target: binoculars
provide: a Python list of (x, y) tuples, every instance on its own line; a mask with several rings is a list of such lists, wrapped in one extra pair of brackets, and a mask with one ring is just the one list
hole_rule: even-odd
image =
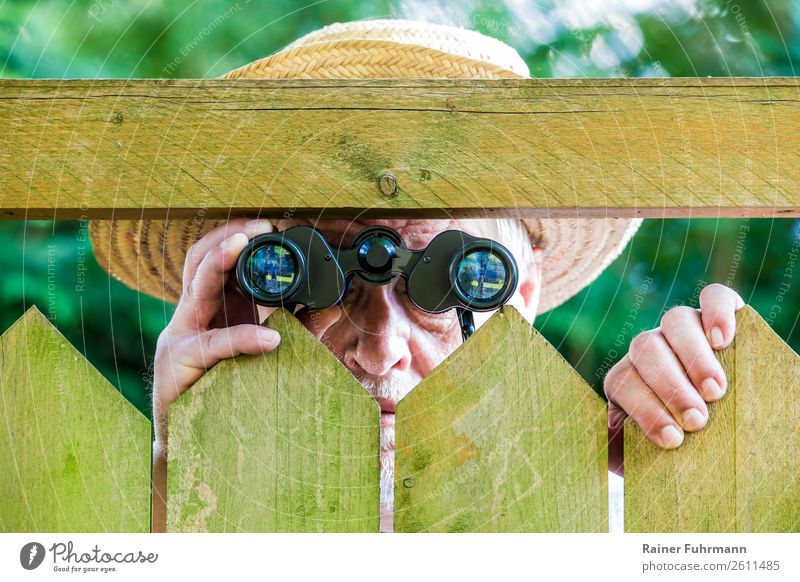
[(400, 234), (391, 228), (380, 226), (367, 227), (360, 232), (349, 247), (332, 248), (318, 229), (307, 226), (295, 226), (281, 232), (262, 234), (253, 238), (239, 256), (235, 271), (238, 284), (244, 294), (258, 304), (271, 307), (304, 305), (310, 308), (323, 309), (340, 303), (351, 289), (353, 277), (359, 276), (366, 284), (385, 285), (399, 275), (406, 279), (407, 294), (416, 307), (428, 313), (439, 313), (456, 308), (464, 340), (474, 331), (472, 312), (491, 311), (506, 303), (516, 289), (518, 274), (514, 258), (506, 248), (496, 241), (475, 237), (461, 231), (451, 230), (440, 233), (422, 250), (408, 250)]

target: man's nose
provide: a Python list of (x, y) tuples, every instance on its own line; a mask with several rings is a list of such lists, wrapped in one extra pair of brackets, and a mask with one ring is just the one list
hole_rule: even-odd
[(409, 344), (411, 324), (393, 289), (394, 284), (375, 286), (359, 283), (363, 285), (357, 301), (349, 315), (356, 328), (356, 337), (348, 364), (351, 368), (355, 367), (368, 374), (379, 377), (384, 376), (393, 371), (404, 371), (411, 365), (411, 354)]

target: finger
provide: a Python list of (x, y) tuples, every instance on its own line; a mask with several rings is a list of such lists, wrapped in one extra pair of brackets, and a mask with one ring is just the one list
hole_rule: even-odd
[(609, 402), (608, 419), (608, 427), (615, 430), (620, 429), (623, 425), (625, 420), (628, 416), (627, 412), (618, 406), (613, 402)]
[(648, 439), (659, 446), (666, 448), (675, 448), (683, 442), (684, 433), (664, 404), (645, 382), (626, 354), (607, 374), (604, 385), (610, 404), (625, 411), (639, 426)]
[(719, 284), (712, 284), (707, 286), (701, 291), (699, 299), (704, 331), (712, 347), (717, 350), (727, 347), (733, 339), (735, 332), (735, 313), (745, 305), (738, 293), (726, 286)]
[(180, 298), (171, 324), (185, 331), (196, 331), (206, 329), (213, 318), (223, 305), (224, 290), (229, 276), (228, 271), (234, 267), (240, 253), (249, 242), (247, 236), (243, 233), (239, 232), (228, 238), (207, 253), (198, 267), (193, 279)]
[(706, 424), (708, 417), (707, 406), (688, 378), (680, 362), (659, 330), (653, 330), (637, 335), (632, 341), (627, 355), (643, 380), (661, 401), (684, 430), (691, 431), (698, 431)]
[(184, 264), (183, 277), (183, 286), (184, 292), (192, 280), (200, 264), (208, 252), (220, 244), (224, 240), (237, 233), (242, 232), (250, 239), (259, 234), (273, 232), (273, 225), (269, 220), (261, 219), (237, 218), (220, 225), (211, 230), (192, 245), (187, 252)]
[(707, 402), (719, 400), (726, 390), (726, 378), (723, 368), (715, 356), (704, 331), (701, 321), (701, 316), (697, 309), (683, 306), (670, 309), (662, 318), (660, 330), (672, 350), (676, 354), (688, 377), (703, 399)]
[(255, 355), (271, 351), (279, 345), (281, 339), (278, 332), (268, 327), (252, 324), (243, 324), (229, 327), (213, 329), (196, 335), (186, 348), (186, 353), (182, 360), (182, 364), (207, 370), (213, 366), (221, 360), (244, 354)]

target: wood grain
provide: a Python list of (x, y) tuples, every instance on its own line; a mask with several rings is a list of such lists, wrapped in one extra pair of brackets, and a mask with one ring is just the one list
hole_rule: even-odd
[(477, 332), (398, 404), (396, 422), (395, 531), (502, 532), (607, 532), (607, 452), (606, 405), (545, 339), (534, 330), (514, 308), (507, 306), (490, 318)]
[(242, 356), (220, 362), (170, 408), (167, 513), (167, 531), (250, 532), (378, 532), (379, 522), (379, 409), (375, 401), (333, 354), (288, 312), (282, 309), (269, 316), (269, 326), (281, 332), (281, 345), (273, 352), (260, 356)]
[(150, 424), (53, 326), (35, 307), (31, 307), (0, 339), (0, 478), (0, 532), (150, 532), (150, 493), (151, 433)]
[(684, 443), (677, 449), (665, 451), (650, 443), (630, 418), (625, 425), (625, 530), (636, 532), (800, 532), (800, 422), (800, 359), (750, 306), (737, 312), (737, 333), (731, 346), (718, 354), (728, 380), (728, 390), (719, 402), (709, 405), (709, 421), (702, 431), (686, 434)]
[[(0, 216), (7, 218), (134, 218), (195, 217), (201, 208), (205, 217), (224, 217), (233, 209), (239, 214), (351, 217), (361, 213), (374, 216), (647, 216), (800, 216), (800, 162), (799, 82), (792, 78), (689, 78), (685, 79), (368, 80), (0, 80)], [(399, 187), (395, 196), (382, 195), (377, 182), (385, 170), (396, 176)]]

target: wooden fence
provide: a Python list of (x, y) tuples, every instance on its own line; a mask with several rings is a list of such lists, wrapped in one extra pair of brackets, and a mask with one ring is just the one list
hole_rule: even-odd
[[(0, 217), (117, 219), (216, 216), (234, 214), (351, 216), (363, 209), (382, 216), (565, 216), (800, 215), (797, 163), (800, 89), (794, 79), (435, 81), (0, 81)], [(561, 357), (514, 309), (506, 306), (398, 404), (396, 424), (395, 531), (606, 531), (608, 523), (606, 405)], [(170, 531), (377, 531), (379, 522), (378, 406), (329, 350), (289, 314), (279, 310), (269, 320), (284, 338), (276, 352), (221, 361), (171, 408), (167, 522)], [(150, 424), (80, 355), (34, 307), (0, 338), (0, 531), (149, 531), (150, 518)], [(712, 406), (707, 427), (670, 452), (655, 447), (629, 422), (625, 436), (625, 526), (628, 531), (800, 531), (798, 358), (748, 306), (737, 314), (739, 330), (732, 346), (719, 355), (730, 383), (725, 397)], [(394, 188), (377, 187), (389, 173)]]
[[(396, 426), (395, 531), (436, 531), (603, 532), (608, 528), (606, 406), (568, 364), (512, 307), (500, 310), (398, 405)], [(170, 412), (170, 450), (168, 495), (169, 531), (379, 531), (378, 407), (368, 394), (326, 347), (286, 311), (275, 312), (270, 321), (284, 339), (274, 354), (240, 357), (221, 362), (179, 400)], [(0, 356), (2, 435), (0, 439), (0, 528), (4, 531), (149, 531), (150, 516), (150, 424), (33, 307), (2, 336)], [(730, 384), (725, 397), (711, 407), (708, 425), (671, 452), (656, 448), (630, 421), (626, 430), (625, 528), (629, 531), (800, 531), (800, 406), (795, 394), (800, 376), (800, 360), (748, 306), (737, 314), (738, 333), (732, 346), (719, 355)]]

